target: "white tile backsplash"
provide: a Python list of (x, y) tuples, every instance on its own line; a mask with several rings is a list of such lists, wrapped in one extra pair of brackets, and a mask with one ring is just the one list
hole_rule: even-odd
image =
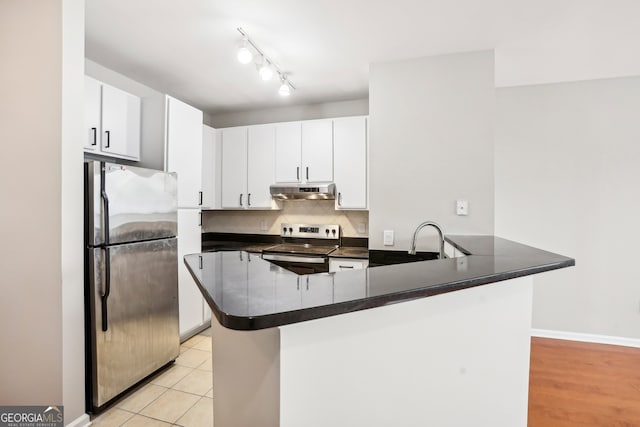
[[(280, 234), (280, 223), (336, 224), (340, 224), (343, 236), (350, 237), (368, 237), (368, 211), (338, 211), (334, 209), (335, 204), (333, 200), (312, 201), (307, 199), (297, 201), (286, 201), (282, 202), (283, 209), (278, 211), (227, 210), (205, 211), (203, 217), (203, 232), (213, 232), (259, 234)], [(359, 224), (364, 224), (364, 233), (358, 233)], [(267, 230), (261, 230), (261, 221), (266, 223)]]

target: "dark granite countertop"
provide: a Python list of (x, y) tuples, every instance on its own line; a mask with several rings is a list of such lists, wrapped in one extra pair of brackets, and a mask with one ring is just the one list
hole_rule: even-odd
[(347, 247), (343, 246), (338, 248), (329, 254), (329, 257), (340, 258), (349, 258), (364, 259), (368, 259), (369, 255), (369, 251), (368, 248), (358, 247)]
[(367, 269), (314, 274), (300, 276), (261, 259), (260, 255), (239, 251), (226, 251), (187, 255), (184, 261), (217, 319), (226, 328), (241, 330), (257, 330), (352, 312), (459, 290), (575, 265), (576, 260), (494, 236), (447, 236), (448, 242), (469, 256), (375, 267)]

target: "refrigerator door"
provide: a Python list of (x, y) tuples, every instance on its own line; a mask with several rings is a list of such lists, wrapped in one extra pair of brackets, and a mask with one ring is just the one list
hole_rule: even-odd
[(135, 167), (93, 161), (86, 163), (85, 180), (89, 237), (89, 245), (94, 246), (172, 237), (177, 235), (177, 175), (173, 173)]
[(177, 238), (88, 249), (91, 280), (88, 290), (88, 297), (90, 304), (91, 328), (89, 339), (91, 343), (91, 387), (93, 408), (98, 408), (159, 368), (178, 357), (179, 353), (177, 269)]

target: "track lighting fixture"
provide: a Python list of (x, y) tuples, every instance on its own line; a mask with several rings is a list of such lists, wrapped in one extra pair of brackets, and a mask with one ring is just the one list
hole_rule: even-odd
[(285, 78), (281, 78), (281, 84), (278, 92), (280, 96), (286, 97), (290, 95), (290, 87), (288, 82)]
[(260, 76), (263, 81), (267, 81), (271, 79), (275, 73), (279, 76), (280, 85), (278, 92), (283, 97), (289, 96), (294, 87), (286, 76), (264, 53), (248, 36), (242, 28), (237, 28), (237, 30), (242, 36), (241, 44), (237, 54), (238, 61), (243, 64), (250, 64), (255, 56), (260, 59), (256, 59), (256, 67)]
[(267, 81), (271, 79), (273, 75), (273, 70), (269, 62), (265, 59), (263, 59), (263, 62), (260, 68), (259, 67), (259, 72), (260, 76), (263, 81)]
[(247, 64), (251, 62), (253, 58), (253, 54), (249, 49), (248, 37), (244, 37), (243, 39), (240, 47), (237, 54), (238, 61), (242, 64)]

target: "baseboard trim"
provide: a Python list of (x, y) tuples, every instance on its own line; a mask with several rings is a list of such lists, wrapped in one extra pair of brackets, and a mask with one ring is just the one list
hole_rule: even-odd
[(86, 427), (92, 424), (89, 415), (85, 413), (71, 422), (67, 424), (66, 423), (66, 427)]
[(635, 339), (623, 337), (600, 335), (561, 331), (540, 329), (531, 328), (531, 335), (536, 337), (558, 339), (603, 344), (640, 348), (640, 339)]

